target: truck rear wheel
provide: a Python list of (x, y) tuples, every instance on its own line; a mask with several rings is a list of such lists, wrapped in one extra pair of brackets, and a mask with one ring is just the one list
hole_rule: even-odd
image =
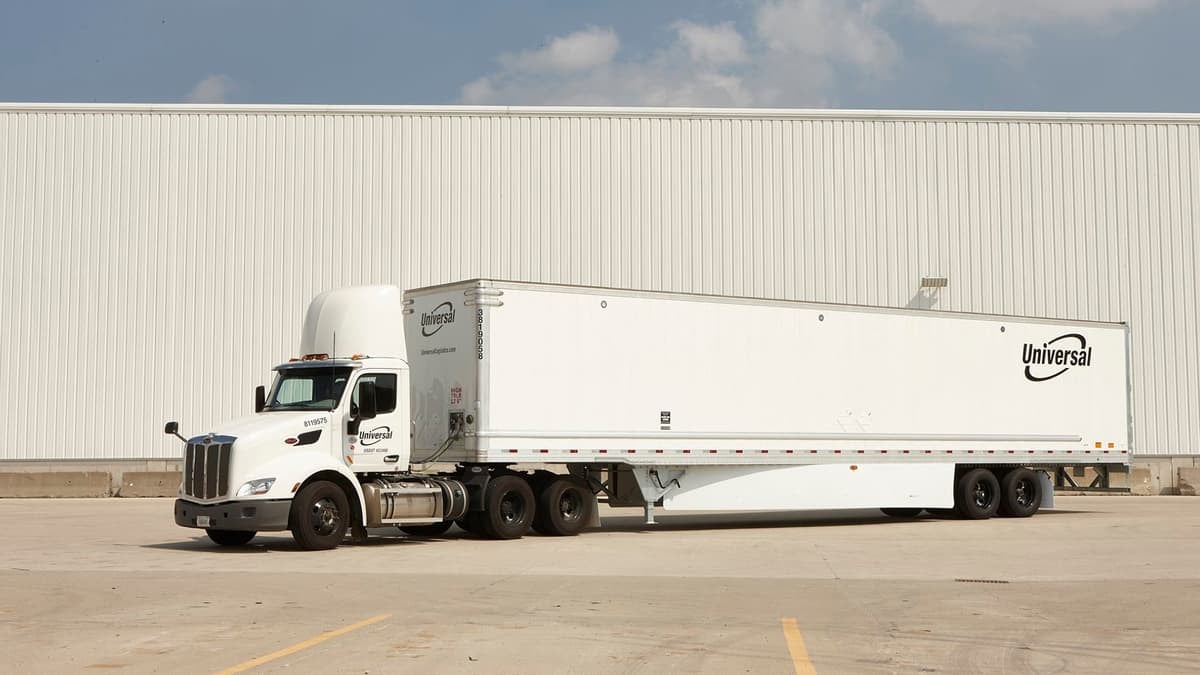
[(221, 546), (241, 546), (247, 544), (256, 535), (256, 531), (219, 530), (221, 529), (207, 529), (206, 532), (209, 538), (215, 543)]
[(591, 520), (596, 507), (594, 495), (583, 482), (573, 478), (559, 477), (543, 486), (537, 497), (537, 509), (533, 524), (534, 529), (542, 534), (556, 536), (573, 536), (579, 534)]
[(502, 475), (492, 479), (488, 484), (485, 496), (485, 508), (479, 521), (483, 534), (494, 539), (515, 539), (524, 536), (529, 530), (533, 520), (536, 507), (532, 489), (524, 479), (514, 475)]
[(1028, 468), (1020, 467), (1007, 472), (1000, 481), (1000, 489), (1001, 499), (999, 509), (1001, 515), (1016, 517), (1028, 517), (1033, 515), (1039, 510), (1041, 503), (1041, 483), (1036, 473)]
[(968, 471), (959, 478), (955, 492), (955, 507), (958, 514), (965, 519), (986, 519), (996, 515), (1000, 502), (1000, 486), (994, 474), (986, 468), (976, 468)]
[(326, 550), (336, 548), (344, 537), (351, 517), (346, 495), (336, 484), (326, 481), (315, 481), (301, 489), (292, 503), (290, 518), (292, 535), (296, 542), (305, 550)]

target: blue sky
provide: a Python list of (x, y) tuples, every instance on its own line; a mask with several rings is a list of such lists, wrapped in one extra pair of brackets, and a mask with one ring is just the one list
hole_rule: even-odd
[(656, 0), (598, 3), (533, 0), (498, 2), (170, 1), (5, 0), (0, 13), (0, 101), (305, 103), (324, 104), (547, 104), (1191, 112), (1200, 112), (1200, 1), (1176, 0)]

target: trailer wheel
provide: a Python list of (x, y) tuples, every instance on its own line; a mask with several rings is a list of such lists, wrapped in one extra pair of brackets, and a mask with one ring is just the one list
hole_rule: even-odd
[(1000, 502), (1000, 489), (999, 482), (991, 471), (985, 468), (977, 468), (968, 471), (962, 475), (958, 481), (955, 493), (956, 511), (962, 517), (968, 519), (986, 519), (996, 515)]
[(209, 538), (215, 543), (221, 546), (241, 546), (247, 544), (256, 535), (256, 531), (219, 530), (221, 529), (207, 529), (206, 532)]
[(560, 536), (573, 536), (579, 534), (591, 520), (596, 507), (594, 495), (583, 482), (573, 478), (558, 477), (540, 490), (537, 496), (537, 510), (533, 525), (534, 529), (543, 535)]
[(344, 537), (349, 524), (350, 514), (347, 497), (340, 487), (328, 481), (315, 481), (301, 489), (292, 503), (290, 518), (292, 535), (296, 542), (305, 550), (326, 550), (336, 548)]
[(1019, 517), (1028, 517), (1033, 515), (1039, 510), (1041, 503), (1041, 484), (1039, 478), (1035, 472), (1029, 469), (1021, 467), (1012, 470), (1005, 474), (1000, 482), (1001, 499), (999, 509), (999, 513), (1006, 516)]
[(880, 508), (881, 512), (887, 516), (899, 518), (913, 518), (919, 515), (923, 509), (921, 508), (895, 507), (896, 508), (891, 507), (887, 508)]
[(485, 508), (479, 521), (484, 535), (494, 539), (514, 539), (522, 537), (529, 531), (535, 513), (535, 502), (532, 490), (527, 482), (523, 478), (513, 475), (502, 475), (492, 479), (488, 485), (484, 500)]
[(441, 535), (448, 531), (455, 521), (443, 521), (439, 523), (435, 523), (418, 525), (405, 525), (398, 527), (401, 531), (409, 535), (427, 537), (436, 537)]

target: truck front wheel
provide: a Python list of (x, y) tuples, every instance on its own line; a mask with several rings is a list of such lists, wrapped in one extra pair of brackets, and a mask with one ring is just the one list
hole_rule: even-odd
[(515, 539), (524, 536), (530, 528), (534, 516), (535, 506), (533, 493), (528, 483), (522, 478), (512, 475), (502, 475), (492, 479), (488, 484), (485, 499), (485, 509), (480, 520), (484, 534), (492, 539)]
[(296, 542), (305, 550), (326, 550), (336, 548), (344, 537), (349, 524), (350, 515), (347, 497), (340, 487), (328, 481), (316, 481), (301, 489), (292, 503), (290, 518), (292, 535)]
[(215, 543), (221, 546), (241, 546), (247, 544), (256, 535), (256, 531), (244, 531), (211, 529), (207, 529), (206, 532), (209, 538)]

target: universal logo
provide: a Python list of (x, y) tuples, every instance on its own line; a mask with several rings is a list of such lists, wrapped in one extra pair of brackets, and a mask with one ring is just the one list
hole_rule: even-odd
[(455, 311), (451, 302), (447, 301), (442, 303), (436, 307), (430, 312), (421, 314), (421, 327), (422, 335), (426, 337), (434, 336), (443, 326), (454, 322), (455, 318)]
[(1024, 372), (1026, 379), (1036, 382), (1046, 381), (1058, 377), (1073, 367), (1086, 367), (1092, 365), (1092, 348), (1087, 346), (1086, 338), (1077, 332), (1062, 335), (1042, 344), (1040, 347), (1031, 343), (1023, 344), (1023, 354)]
[(381, 426), (367, 431), (361, 431), (358, 436), (360, 445), (365, 446), (369, 446), (374, 445), (384, 440), (390, 440), (393, 435), (389, 426)]

